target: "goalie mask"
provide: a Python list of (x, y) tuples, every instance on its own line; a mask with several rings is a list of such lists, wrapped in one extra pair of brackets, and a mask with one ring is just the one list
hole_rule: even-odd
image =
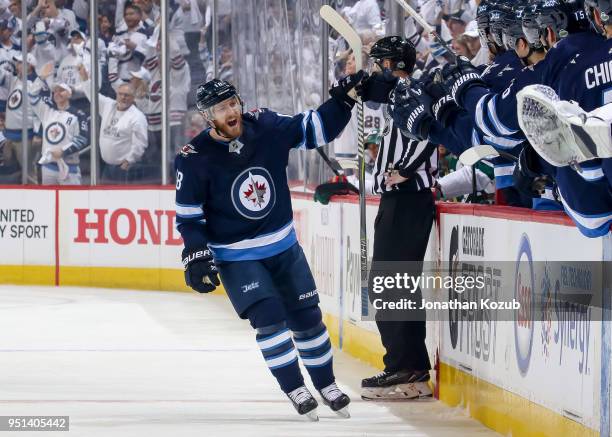
[[(596, 31), (604, 36), (608, 35), (605, 28), (606, 25), (611, 25), (612, 23), (611, 17), (612, 17), (612, 0), (584, 0), (585, 5), (584, 5), (587, 16), (591, 24)], [(597, 24), (595, 17), (595, 12), (596, 8), (600, 14), (600, 18), (603, 25)]]
[(372, 58), (379, 67), (384, 70), (382, 63), (385, 59), (391, 60), (394, 64), (392, 70), (402, 70), (409, 74), (413, 71), (416, 60), (416, 50), (414, 44), (399, 36), (389, 36), (378, 40), (372, 47), (370, 51), (369, 57)]

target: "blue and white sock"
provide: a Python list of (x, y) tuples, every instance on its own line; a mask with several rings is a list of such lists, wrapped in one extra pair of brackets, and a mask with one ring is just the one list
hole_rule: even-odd
[(320, 322), (315, 327), (305, 331), (293, 331), (295, 344), (299, 352), (302, 362), (309, 373), (316, 389), (319, 390), (333, 383), (335, 380), (333, 372), (333, 356), (329, 334), (324, 324)]
[(277, 380), (282, 390), (286, 393), (290, 392), (303, 385), (304, 381), (299, 368), (298, 359), (298, 355), (291, 337), (289, 329), (283, 324), (276, 325), (257, 329), (258, 332), (256, 338), (265, 360), (271, 372)]

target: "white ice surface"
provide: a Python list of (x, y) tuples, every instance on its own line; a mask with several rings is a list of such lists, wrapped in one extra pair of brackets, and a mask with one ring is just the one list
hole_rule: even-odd
[(297, 415), (264, 364), (248, 322), (237, 319), (226, 297), (197, 294), (70, 288), (0, 286), (0, 415), (70, 415), (70, 432), (4, 433), (0, 435), (33, 436), (175, 437), (240, 436), (394, 436), (487, 436), (495, 434), (467, 416), (463, 410), (449, 408), (437, 401), (402, 403), (367, 403), (358, 398), (359, 379), (377, 373), (374, 369), (338, 351), (335, 356), (335, 368), (338, 381), (351, 397), (351, 419), (341, 419), (320, 404), (320, 422), (312, 423)]

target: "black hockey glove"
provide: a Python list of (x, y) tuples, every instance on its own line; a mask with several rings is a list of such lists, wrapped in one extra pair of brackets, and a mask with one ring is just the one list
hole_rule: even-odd
[(422, 86), (431, 99), (430, 113), (442, 126), (446, 128), (453, 115), (457, 113), (461, 110), (452, 97), (449, 90), (444, 83), (437, 80), (434, 72), (432, 75), (426, 78), (423, 83)]
[(185, 268), (185, 281), (188, 286), (200, 293), (208, 293), (214, 291), (220, 284), (217, 267), (215, 266), (212, 255), (209, 249), (184, 249), (182, 253), (182, 262)]
[(366, 72), (362, 70), (358, 72), (347, 76), (337, 81), (332, 87), (329, 92), (331, 97), (343, 102), (344, 102), (352, 108), (358, 98), (356, 87), (368, 76)]
[(544, 193), (546, 185), (550, 182), (550, 178), (548, 176), (535, 171), (536, 166), (535, 161), (537, 159), (535, 150), (530, 146), (525, 146), (521, 152), (517, 163), (513, 172), (513, 182), (516, 189), (523, 194), (532, 198), (540, 198), (543, 193)]
[(429, 99), (420, 89), (413, 86), (412, 88), (408, 87), (397, 87), (392, 96), (392, 104), (391, 115), (395, 124), (397, 125), (404, 136), (417, 141), (421, 141), (428, 138), (430, 128), (433, 118), (427, 111), (426, 106), (430, 104)]
[(399, 79), (395, 77), (388, 71), (381, 72), (374, 73), (365, 79), (355, 88), (358, 95), (364, 102), (368, 101), (385, 104), (389, 103), (390, 95), (394, 89)]
[(444, 79), (445, 85), (450, 91), (451, 96), (460, 107), (463, 107), (463, 98), (467, 90), (475, 86), (487, 86), (481, 78), (481, 73), (466, 57), (457, 57), (457, 64), (447, 64), (442, 71), (442, 76)]

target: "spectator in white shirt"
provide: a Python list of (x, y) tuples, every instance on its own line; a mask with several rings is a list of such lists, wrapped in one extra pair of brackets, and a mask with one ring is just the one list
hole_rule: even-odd
[[(133, 166), (139, 162), (147, 147), (147, 122), (145, 116), (134, 104), (135, 97), (133, 87), (127, 83), (118, 87), (117, 94), (117, 101), (103, 95), (99, 95), (99, 105), (101, 121), (100, 128), (100, 139), (99, 143), (101, 155), (105, 165), (102, 174), (102, 183), (124, 184), (130, 182), (138, 177)], [(80, 76), (83, 81), (81, 87), (87, 98), (90, 98), (90, 86), (89, 77), (86, 67), (80, 67)]]

